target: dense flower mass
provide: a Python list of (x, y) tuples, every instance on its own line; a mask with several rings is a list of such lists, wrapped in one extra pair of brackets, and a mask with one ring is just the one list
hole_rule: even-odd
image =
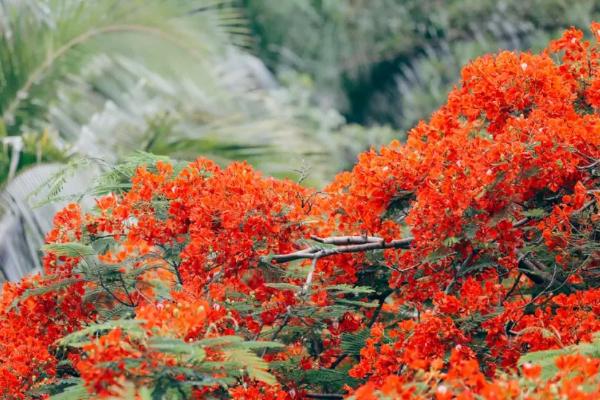
[[(263, 177), (243, 162), (224, 168), (202, 158), (186, 166), (151, 157), (123, 181), (123, 168), (111, 192), (97, 199), (94, 211), (84, 212), (74, 203), (57, 214), (45, 248), (44, 275), (5, 285), (0, 303), (0, 394), (7, 399), (38, 399), (59, 395), (129, 398), (276, 399), (333, 398), (370, 399), (543, 399), (554, 398), (593, 399), (599, 396), (600, 282), (600, 45), (584, 40), (583, 33), (572, 28), (540, 54), (506, 52), (482, 57), (464, 67), (460, 84), (449, 94), (447, 104), (411, 131), (406, 144), (396, 143), (362, 154), (353, 170), (341, 173), (322, 192), (292, 182)], [(600, 24), (592, 24), (592, 33), (600, 40)]]

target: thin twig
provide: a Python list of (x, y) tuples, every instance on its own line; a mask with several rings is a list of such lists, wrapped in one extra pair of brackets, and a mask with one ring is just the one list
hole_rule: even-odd
[(131, 303), (131, 304), (126, 302), (122, 300), (106, 286), (100, 274), (98, 273), (97, 275), (101, 286), (112, 298), (121, 304), (128, 307), (135, 307), (135, 305)]
[(576, 167), (579, 169), (582, 170), (594, 168), (596, 166), (600, 164), (600, 159), (598, 159), (590, 164), (583, 166)]
[(456, 281), (464, 275), (463, 271), (468, 265), (476, 254), (477, 254), (477, 250), (473, 250), (461, 264), (456, 270), (455, 276), (453, 278), (447, 286), (444, 291), (445, 294), (449, 294)]
[[(542, 296), (547, 293), (551, 288), (555, 281), (557, 270), (557, 264), (554, 264), (554, 266), (552, 278), (549, 284), (539, 293), (534, 297), (526, 304), (520, 307), (520, 309), (525, 309), (529, 306), (533, 304)], [(517, 326), (517, 324), (521, 321), (525, 314), (524, 312), (519, 318), (515, 321), (513, 326)], [(552, 290), (548, 293), (552, 294)]]
[(300, 292), (300, 296), (303, 296), (309, 293), (317, 263), (319, 257), (315, 257), (312, 262), (304, 285), (303, 286), (301, 291)]
[(530, 221), (531, 221), (531, 218), (527, 217), (524, 218), (518, 221), (513, 224), (513, 228), (517, 228), (522, 226), (526, 224)]
[(124, 281), (122, 273), (118, 273), (119, 279), (123, 288), (123, 289), (125, 292), (131, 305), (135, 307), (137, 305), (133, 300), (131, 295), (128, 289), (127, 288), (125, 281)]
[(179, 270), (179, 264), (177, 263), (173, 263), (172, 266), (174, 270), (175, 274), (179, 284), (182, 285), (183, 285), (183, 279), (181, 274)]
[(510, 297), (518, 285), (523, 274), (522, 272), (519, 272), (518, 276), (515, 279), (515, 281), (512, 286), (509, 290), (505, 295), (504, 300), (501, 302), (503, 303)]
[(288, 305), (287, 310), (281, 325), (278, 328), (271, 338), (271, 342), (272, 341), (276, 340), (278, 336), (287, 324), (291, 315), (291, 307), (289, 306)]
[[(317, 263), (318, 258), (313, 258), (313, 260), (304, 285), (297, 296), (302, 298), (309, 293)], [(283, 320), (281, 324), (274, 333), (271, 339), (272, 341), (276, 340), (278, 336), (281, 332), (287, 325), (291, 316), (291, 308), (292, 307), (288, 306)], [(262, 356), (264, 356), (266, 352), (266, 348), (263, 352)]]

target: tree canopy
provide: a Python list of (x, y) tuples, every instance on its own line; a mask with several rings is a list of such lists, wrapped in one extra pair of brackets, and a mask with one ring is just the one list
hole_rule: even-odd
[(244, 162), (222, 167), (204, 157), (188, 164), (144, 153), (103, 176), (92, 192), (97, 196), (94, 210), (87, 212), (74, 202), (56, 215), (44, 249), (44, 274), (4, 285), (0, 303), (0, 393), (7, 399), (55, 398), (232, 399), (446, 399), (595, 398), (599, 395), (600, 267), (600, 24), (593, 23), (594, 42), (585, 40), (582, 32), (572, 27), (539, 54), (506, 51), (477, 58), (462, 69), (462, 78), (440, 109), (409, 132), (408, 139), (362, 153), (353, 169), (339, 174), (322, 190), (309, 189), (291, 181), (265, 177)]

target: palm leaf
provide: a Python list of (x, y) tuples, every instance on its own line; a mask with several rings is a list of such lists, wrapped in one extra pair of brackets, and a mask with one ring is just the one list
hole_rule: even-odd
[(224, 28), (225, 23), (235, 26), (238, 21), (232, 9), (211, 1), (197, 0), (193, 1), (171, 0), (132, 1), (104, 0), (90, 2), (82, 0), (49, 0), (42, 2), (31, 0), (4, 0), (0, 7), (0, 18), (4, 21), (0, 39), (0, 112), (9, 132), (18, 133), (25, 126), (34, 126), (42, 120), (57, 83), (70, 74), (77, 74), (94, 53), (103, 52), (114, 53), (127, 52), (128, 56), (134, 57), (147, 50), (148, 46), (139, 46), (141, 40), (164, 43), (173, 48), (178, 48), (198, 61), (205, 61), (208, 54), (212, 54), (222, 48), (228, 37)]

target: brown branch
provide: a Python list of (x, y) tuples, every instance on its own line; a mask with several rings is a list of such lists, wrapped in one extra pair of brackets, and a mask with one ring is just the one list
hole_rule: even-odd
[[(312, 261), (310, 269), (307, 275), (307, 277), (305, 283), (302, 288), (299, 294), (300, 296), (304, 296), (310, 292), (310, 290), (317, 262), (320, 257), (316, 256), (315, 256)], [(315, 254), (318, 255), (318, 253)]]
[[(362, 252), (374, 250), (389, 249), (393, 248), (400, 249), (408, 249), (413, 240), (412, 237), (394, 240), (387, 242), (382, 238), (366, 236), (337, 236), (339, 237), (319, 238), (312, 239), (324, 244), (332, 244), (338, 246), (333, 248), (323, 248), (316, 246), (310, 247), (293, 253), (276, 255), (272, 256), (271, 260), (277, 263), (283, 263), (300, 259), (318, 259), (336, 254)], [(344, 243), (352, 243), (347, 245)]]
[[(137, 305), (133, 300), (131, 295), (128, 289), (127, 288), (125, 281), (124, 281), (122, 273), (119, 273), (118, 276), (124, 291), (125, 291), (126, 294), (130, 304), (135, 307)], [(135, 281), (134, 283), (134, 289), (135, 287)]]
[(517, 221), (513, 224), (513, 228), (517, 228), (523, 226), (532, 220), (530, 219), (532, 218), (526, 217), (522, 219), (518, 221)]
[(524, 273), (520, 271), (514, 282), (512, 286), (506, 294), (505, 293), (504, 299), (500, 304), (504, 303), (512, 294), (517, 287), (520, 282), (521, 277), (523, 274)]
[[(567, 281), (563, 274), (557, 272), (556, 268), (551, 269), (543, 263), (534, 258), (530, 257), (530, 254), (524, 254), (519, 252), (519, 261), (518, 270), (523, 273), (532, 281), (537, 285), (541, 285), (548, 286), (542, 291), (545, 292), (551, 290), (555, 291), (559, 289), (551, 286), (560, 281), (563, 281), (558, 288), (566, 287), (567, 292), (572, 292), (573, 288)], [(552, 270), (552, 274), (548, 271)]]
[(519, 271), (524, 273), (527, 277), (537, 285), (542, 284), (548, 280), (548, 277), (545, 271), (540, 271), (535, 264), (528, 259), (526, 255), (520, 255), (519, 266)]
[(316, 236), (311, 236), (311, 239), (320, 243), (326, 244), (337, 245), (365, 244), (366, 243), (380, 243), (384, 241), (382, 238), (372, 236), (368, 236), (335, 236), (323, 238)]
[(595, 198), (594, 200), (591, 200), (586, 203), (579, 209), (575, 211), (575, 214), (579, 214), (583, 212), (584, 211), (589, 208), (596, 203), (596, 202)]
[(129, 307), (135, 307), (136, 305), (132, 303), (128, 303), (120, 299), (116, 294), (112, 292), (109, 288), (104, 282), (100, 274), (98, 272), (97, 276), (99, 280), (99, 282), (101, 286), (107, 293), (112, 298), (122, 305)]
[(587, 165), (583, 166), (576, 167), (579, 169), (582, 170), (588, 169), (591, 169), (595, 167), (600, 164), (600, 159), (598, 159)]

